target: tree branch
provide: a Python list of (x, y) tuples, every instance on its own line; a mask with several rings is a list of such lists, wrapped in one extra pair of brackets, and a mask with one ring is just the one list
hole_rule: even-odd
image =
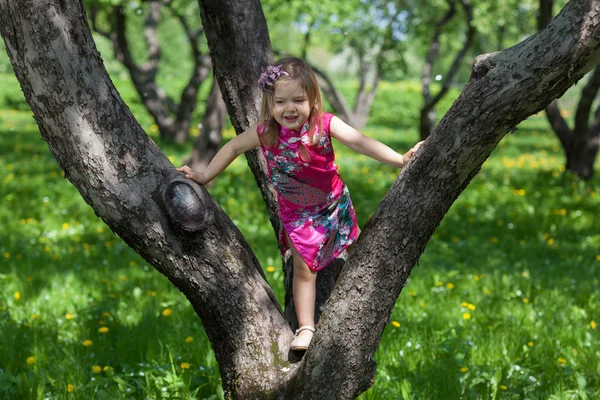
[[(505, 134), (527, 117), (541, 110), (554, 98), (558, 97), (600, 62), (600, 3), (593, 0), (571, 0), (560, 14), (547, 28), (517, 45), (493, 56), (482, 69), (475, 65), (473, 74), (460, 96), (419, 151), (402, 172), (363, 231), (357, 243), (354, 255), (347, 261), (321, 319), (311, 346), (304, 358), (298, 374), (306, 388), (319, 388), (320, 397), (353, 398), (370, 385), (374, 368), (372, 359), (397, 298), (411, 271), (430, 237), (453, 202), (464, 189)], [(315, 374), (314, 371), (333, 371), (349, 378), (343, 385), (335, 385), (326, 374)], [(317, 393), (308, 389), (302, 398), (310, 398)]]

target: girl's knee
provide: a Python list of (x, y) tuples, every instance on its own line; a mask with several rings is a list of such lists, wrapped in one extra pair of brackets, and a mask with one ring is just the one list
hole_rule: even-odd
[(314, 271), (310, 270), (307, 264), (303, 261), (301, 262), (297, 262), (299, 263), (294, 262), (294, 279), (299, 279), (304, 281), (308, 281), (315, 280), (316, 278), (317, 273)]

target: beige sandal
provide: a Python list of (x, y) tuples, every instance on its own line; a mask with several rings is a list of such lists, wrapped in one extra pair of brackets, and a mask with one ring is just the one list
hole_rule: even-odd
[[(315, 328), (311, 326), (301, 326), (295, 333), (295, 337), (291, 344), (291, 350), (306, 350), (309, 346), (315, 331)], [(302, 338), (298, 336), (301, 331), (310, 331), (312, 334), (309, 336), (304, 334)]]

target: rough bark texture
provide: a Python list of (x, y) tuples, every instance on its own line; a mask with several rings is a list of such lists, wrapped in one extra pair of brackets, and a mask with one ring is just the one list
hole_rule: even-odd
[(301, 381), (309, 388), (315, 388), (313, 392), (305, 391), (302, 398), (327, 397), (351, 398), (370, 386), (375, 366), (372, 358), (397, 297), (432, 233), (456, 198), (464, 189), (505, 134), (514, 130), (519, 122), (544, 108), (552, 99), (560, 96), (600, 62), (600, 2), (593, 0), (569, 1), (557, 18), (544, 30), (515, 46), (497, 54), (480, 56), (475, 62), (471, 78), (460, 96), (419, 151), (402, 172), (363, 231), (352, 256), (346, 264), (320, 321), (317, 332), (298, 372)]
[[(572, 0), (547, 28), (518, 45), (500, 53), (479, 57), (464, 91), (423, 146), (400, 175), (361, 234), (353, 256), (349, 258), (325, 308), (312, 343), (301, 362), (290, 366), (288, 348), (292, 334), (261, 272), (260, 267), (239, 232), (204, 189), (180, 178), (166, 158), (143, 133), (111, 84), (92, 41), (81, 4), (66, 0), (59, 4), (38, 0), (16, 5), (12, 0), (0, 0), (0, 29), (14, 69), (45, 140), (68, 177), (99, 216), (122, 238), (176, 285), (190, 300), (204, 325), (214, 347), (227, 397), (240, 398), (352, 399), (371, 386), (376, 364), (372, 359), (395, 302), (412, 269), (437, 225), (504, 135), (528, 116), (541, 110), (600, 62), (600, 3), (594, 0)], [(212, 6), (228, 8), (246, 2), (220, 1)], [(230, 66), (216, 64), (216, 72), (224, 74)], [(250, 53), (253, 45), (249, 42), (244, 54)], [(255, 98), (250, 89), (243, 96)]]
[(440, 38), (443, 31), (444, 26), (451, 21), (456, 12), (455, 2), (450, 0), (448, 12), (436, 23), (436, 27), (430, 48), (425, 61), (422, 72), (422, 92), (424, 100), (424, 104), (420, 114), (420, 136), (421, 140), (425, 140), (431, 133), (435, 126), (436, 120), (435, 107), (439, 102), (447, 93), (454, 78), (458, 71), (466, 53), (472, 44), (476, 34), (476, 30), (473, 24), (473, 16), (472, 7), (467, 0), (459, 0), (464, 12), (467, 29), (462, 49), (456, 55), (451, 66), (444, 76), (441, 83), (442, 87), (436, 95), (432, 97), (430, 85), (433, 66), (439, 55)]
[[(593, 102), (600, 88), (600, 69), (596, 68), (581, 93), (580, 100), (576, 109), (574, 126), (572, 130), (563, 116), (557, 100), (548, 105), (545, 110), (547, 118), (562, 145), (566, 158), (565, 170), (576, 174), (585, 181), (591, 179), (594, 174), (594, 164), (600, 145), (600, 105), (596, 111), (590, 124), (590, 114)], [(542, 30), (552, 20), (553, 0), (540, 0), (540, 9), (538, 17), (538, 29)]]
[[(36, 119), (42, 135), (67, 177), (110, 228), (176, 285), (187, 297), (200, 317), (217, 355), (224, 387), (227, 391), (255, 398), (277, 391), (285, 377), (282, 368), (288, 365), (288, 354), (292, 333), (255, 257), (234, 225), (205, 190), (187, 180), (179, 181), (182, 177), (139, 126), (111, 83), (93, 42), (82, 4), (76, 1), (53, 2), (35, 1), (16, 3), (10, 0), (1, 0), (0, 5), (0, 28), (11, 62)], [(173, 221), (196, 221), (191, 233)], [(171, 194), (164, 199), (168, 187)], [(254, 378), (258, 370), (261, 379)]]

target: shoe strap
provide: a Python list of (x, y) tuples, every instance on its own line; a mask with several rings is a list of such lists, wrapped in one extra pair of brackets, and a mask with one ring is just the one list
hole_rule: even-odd
[(308, 330), (314, 333), (315, 332), (315, 328), (311, 326), (305, 325), (307, 326), (303, 326), (296, 330), (295, 334), (297, 335), (301, 332), (305, 330)]

